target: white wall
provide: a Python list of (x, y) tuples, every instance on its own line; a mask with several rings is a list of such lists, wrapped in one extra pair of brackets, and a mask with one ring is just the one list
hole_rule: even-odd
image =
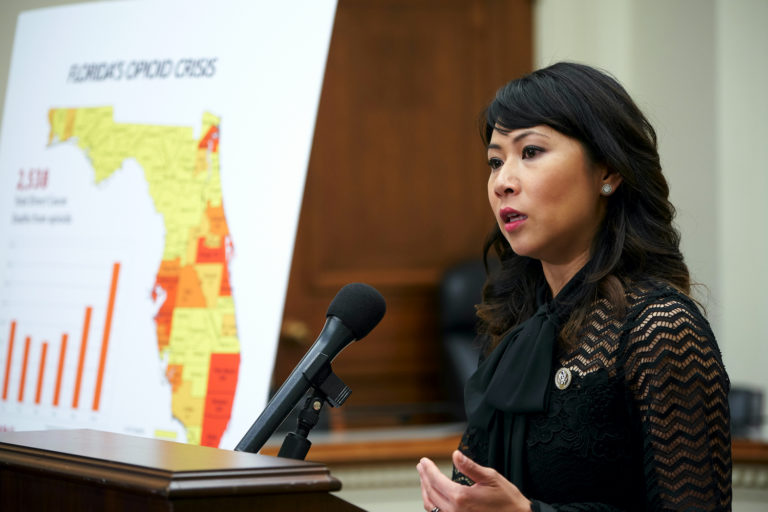
[(717, 110), (718, 169), (716, 185), (719, 200), (718, 225), (720, 242), (718, 250), (720, 260), (719, 273), (722, 309), (721, 335), (732, 381), (736, 383), (755, 383), (768, 393), (768, 52), (768, 0), (717, 0), (716, 12), (718, 41)]
[(670, 185), (672, 201), (678, 211), (677, 223), (682, 235), (682, 248), (694, 280), (702, 284), (695, 293), (705, 303), (733, 384), (758, 386), (768, 393), (768, 181), (768, 31), (768, 0), (538, 0), (535, 7), (537, 68), (559, 60), (577, 60), (608, 70), (624, 84), (657, 129), (661, 160)]
[[(707, 304), (713, 323), (717, 324), (717, 308), (706, 289), (714, 293), (717, 286), (718, 254), (712, 249), (718, 244), (714, 216), (709, 226), (699, 221), (711, 214), (716, 198), (715, 189), (716, 149), (715, 106), (714, 0), (633, 1), (629, 0), (539, 0), (536, 12), (537, 32), (535, 61), (538, 68), (559, 60), (574, 60), (597, 66), (610, 72), (624, 85), (655, 127), (663, 166), (670, 185), (671, 199), (678, 212), (677, 223), (683, 235), (682, 247), (695, 281), (707, 286), (696, 289), (699, 297)], [(690, 20), (687, 15), (696, 11), (696, 20)]]

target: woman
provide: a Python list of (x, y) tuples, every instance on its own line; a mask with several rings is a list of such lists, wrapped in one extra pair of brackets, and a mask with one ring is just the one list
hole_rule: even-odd
[(679, 250), (679, 236), (672, 225), (674, 213), (659, 161), (654, 130), (619, 83), (600, 71), (580, 64), (559, 63), (506, 84), (486, 111), (483, 132), (490, 170), (487, 194), (498, 225), (486, 241), (486, 261), (492, 248), (502, 264), (487, 280), (478, 310), (480, 334), (488, 340), (479, 367), (466, 386), (468, 425), (459, 450), (453, 453), (454, 481), (442, 475), (432, 461), (423, 458), (418, 465), (425, 511), (607, 510), (730, 510), (731, 500), (731, 471), (728, 382), (717, 344), (708, 324), (690, 297), (689, 273)]

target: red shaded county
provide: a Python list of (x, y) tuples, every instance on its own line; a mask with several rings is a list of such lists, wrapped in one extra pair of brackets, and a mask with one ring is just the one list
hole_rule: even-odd
[(208, 383), (207, 390), (218, 392), (234, 392), (237, 384), (240, 359), (240, 353), (212, 353), (210, 363)]
[(224, 243), (224, 239), (222, 237), (218, 247), (210, 247), (205, 244), (205, 237), (199, 237), (198, 242), (196, 260), (197, 263), (223, 263), (226, 258), (226, 247)]
[(206, 397), (206, 404), (204, 412), (205, 417), (228, 420), (230, 415), (233, 401), (233, 395), (221, 393), (213, 393), (209, 391)]
[(200, 281), (193, 265), (185, 265), (180, 269), (179, 278), (177, 300), (176, 307), (207, 307), (206, 301), (200, 285)]
[[(166, 296), (164, 301), (155, 317), (156, 328), (159, 350), (164, 348), (168, 345), (171, 329), (173, 311), (176, 305), (179, 282), (180, 266), (180, 261), (177, 257), (176, 259), (162, 261), (156, 278), (155, 287), (160, 287), (165, 291)], [(153, 289), (152, 296), (153, 300), (157, 300), (157, 292)]]
[(207, 149), (214, 153), (218, 151), (219, 133), (219, 129), (218, 125), (212, 125), (209, 129), (205, 136), (200, 140), (198, 147), (200, 149)]
[(166, 377), (172, 386), (172, 392), (177, 392), (182, 382), (183, 365), (177, 364), (169, 364), (166, 369)]
[(228, 227), (224, 213), (223, 205), (215, 206), (210, 206), (210, 201), (206, 209), (206, 213), (209, 223), (209, 229), (212, 234), (223, 237), (229, 235)]
[(218, 447), (229, 420), (229, 417), (223, 418), (219, 418), (208, 416), (204, 416), (203, 423), (203, 429), (201, 439), (201, 445), (213, 447)]
[(207, 446), (218, 447), (224, 431), (230, 418), (233, 400), (237, 384), (239, 369), (240, 353), (212, 353), (210, 363), (208, 385), (205, 404), (201, 444)]

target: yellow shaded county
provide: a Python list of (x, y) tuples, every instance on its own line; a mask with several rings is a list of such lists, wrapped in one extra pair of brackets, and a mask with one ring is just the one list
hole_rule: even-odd
[[(179, 185), (179, 194), (189, 196), (199, 195), (194, 201), (184, 200), (179, 198), (162, 196), (157, 198), (156, 205), (164, 216), (166, 227), (166, 243), (162, 259), (180, 258), (183, 265), (195, 262), (193, 254), (188, 250), (190, 243), (194, 243), (190, 238), (190, 229), (198, 229), (204, 216), (204, 207), (199, 198), (200, 191), (194, 191), (192, 186)], [(172, 213), (162, 213), (171, 209)]]
[(175, 255), (174, 258), (177, 258), (184, 266), (194, 262), (194, 253), (189, 250), (190, 243), (192, 243), (187, 233), (183, 232), (181, 228), (175, 230), (172, 232), (166, 232), (164, 252), (162, 253), (165, 255)]
[[(204, 398), (207, 392), (209, 371), (210, 354), (205, 354), (206, 365), (202, 366), (191, 364), (185, 365), (183, 372), (184, 378), (192, 384), (191, 391), (191, 396)], [(203, 353), (196, 353), (191, 356), (196, 360), (202, 359)]]
[(204, 238), (204, 246), (210, 248), (220, 248), (222, 243), (222, 239), (223, 237), (213, 233), (208, 233)]
[(155, 429), (154, 433), (154, 437), (156, 438), (170, 440), (176, 440), (178, 436), (176, 432), (167, 430)]
[(186, 352), (192, 350), (203, 350), (208, 357), (214, 344), (213, 339), (217, 334), (212, 324), (212, 316), (216, 310), (207, 308), (190, 308), (176, 307), (173, 313), (173, 326), (169, 342), (169, 346), (173, 351), (182, 350)]
[(208, 173), (204, 174), (208, 179), (207, 187), (203, 192), (203, 200), (215, 206), (219, 206), (222, 202), (223, 195), (220, 177), (219, 157), (219, 153), (209, 153), (208, 164)]
[(218, 328), (218, 334), (213, 351), (217, 353), (236, 353), (240, 352), (239, 343), (237, 336), (237, 331), (235, 315), (234, 302), (231, 296), (222, 296), (218, 298), (216, 310), (212, 310), (213, 321)]
[(182, 382), (191, 381), (193, 386), (192, 391), (195, 397), (206, 395), (211, 353), (215, 351), (219, 341), (219, 335), (217, 331), (216, 310), (207, 308), (183, 308), (177, 307), (173, 314), (173, 326), (168, 347), (168, 365), (183, 365), (182, 376)]
[[(214, 307), (204, 308), (176, 308), (173, 315), (173, 328), (168, 346), (170, 350), (168, 364), (185, 365), (183, 371), (187, 372), (186, 364), (203, 365), (207, 369), (210, 353), (239, 353), (241, 348), (236, 333), (236, 325), (234, 303), (232, 296), (223, 296), (216, 299)], [(227, 330), (225, 333), (225, 319), (229, 317)]]
[(187, 438), (187, 443), (193, 444), (197, 444), (197, 445), (201, 444), (202, 434), (202, 425), (193, 425), (186, 428)]
[(211, 167), (211, 163), (209, 157), (209, 151), (206, 149), (198, 149), (197, 154), (195, 165), (195, 174), (200, 174), (206, 172)]
[(221, 333), (223, 337), (237, 337), (237, 329), (236, 322), (234, 314), (225, 314), (221, 316)]
[[(177, 418), (187, 428), (188, 438), (190, 428), (194, 426), (202, 426), (203, 415), (205, 402), (205, 397), (193, 396), (191, 383), (187, 382), (182, 382), (177, 392), (173, 393), (172, 405), (171, 407), (173, 416)], [(199, 436), (196, 442), (199, 445)]]

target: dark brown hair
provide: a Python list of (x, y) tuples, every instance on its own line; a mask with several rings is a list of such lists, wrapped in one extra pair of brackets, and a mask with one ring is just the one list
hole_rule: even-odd
[[(687, 294), (691, 291), (689, 273), (679, 249), (680, 235), (672, 225), (675, 209), (668, 199), (669, 189), (661, 169), (654, 129), (621, 85), (606, 73), (582, 64), (561, 62), (526, 75), (503, 86), (485, 112), (481, 124), (481, 134), (488, 145), (495, 125), (508, 130), (545, 125), (579, 141), (592, 161), (620, 174), (624, 180), (615, 192), (607, 198), (606, 216), (592, 244), (591, 259), (586, 268), (586, 282), (578, 291), (573, 312), (561, 332), (561, 340), (572, 343), (594, 300), (607, 299), (618, 316), (626, 309), (625, 287), (630, 283), (651, 280), (667, 283)], [(479, 332), (490, 340), (487, 350), (493, 347), (508, 330), (530, 317), (536, 310), (535, 293), (545, 282), (540, 262), (514, 253), (496, 225), (487, 238), (484, 248), (487, 269), (489, 255), (493, 250), (502, 264), (490, 274), (483, 290), (483, 302), (478, 306)]]

